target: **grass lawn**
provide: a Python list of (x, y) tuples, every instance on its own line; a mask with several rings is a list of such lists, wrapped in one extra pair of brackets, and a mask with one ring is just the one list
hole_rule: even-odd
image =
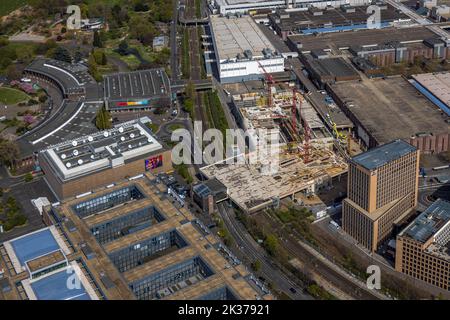
[(172, 132), (173, 131), (177, 130), (178, 129), (184, 128), (185, 127), (180, 124), (172, 124), (168, 126), (168, 130)]
[(28, 3), (30, 1), (26, 0), (4, 0), (0, 1), (0, 17), (6, 15), (24, 5)]
[(1, 87), (0, 88), (0, 103), (8, 105), (18, 104), (17, 103), (31, 99), (31, 97), (19, 90), (11, 88)]

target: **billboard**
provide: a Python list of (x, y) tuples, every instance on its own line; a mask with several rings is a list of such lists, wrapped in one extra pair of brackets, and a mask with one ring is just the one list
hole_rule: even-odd
[(147, 159), (145, 161), (145, 170), (148, 171), (153, 170), (155, 169), (163, 166), (163, 159), (162, 155), (158, 155)]
[(116, 106), (121, 107), (132, 107), (147, 106), (151, 103), (150, 102), (149, 100), (141, 100), (139, 101), (126, 101), (118, 102), (117, 101)]

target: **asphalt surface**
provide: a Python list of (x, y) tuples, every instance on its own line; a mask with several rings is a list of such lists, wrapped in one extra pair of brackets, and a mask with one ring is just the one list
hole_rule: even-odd
[(0, 233), (0, 243), (28, 233), (39, 229), (45, 227), (41, 217), (37, 209), (32, 205), (31, 200), (40, 197), (47, 197), (50, 202), (55, 202), (56, 199), (51, 190), (50, 190), (42, 176), (36, 178), (30, 182), (24, 182), (23, 177), (13, 178), (9, 177), (6, 172), (4, 167), (0, 167), (0, 185), (8, 192), (5, 196), (13, 196), (16, 200), (23, 214), (28, 217), (26, 225), (16, 228), (4, 233)]
[[(233, 210), (226, 205), (222, 203), (218, 205), (220, 214), (227, 228), (235, 240), (241, 251), (236, 254), (244, 260), (252, 262), (258, 260), (261, 262), (261, 268), (259, 272), (264, 276), (264, 278), (272, 283), (280, 290), (286, 293), (291, 299), (298, 300), (309, 300), (313, 298), (303, 293), (303, 289), (296, 283), (278, 269), (278, 267), (273, 265), (272, 259), (267, 255), (263, 249), (250, 235), (242, 224), (235, 219)], [(290, 290), (294, 287), (295, 293)]]
[[(325, 263), (323, 257), (322, 258), (317, 254), (313, 254), (302, 246), (299, 238), (293, 234), (283, 233), (285, 235), (283, 241), (284, 246), (289, 253), (291, 255), (300, 259), (311, 272), (319, 274), (334, 286), (356, 299), (367, 300), (379, 299), (379, 297), (375, 295), (366, 288), (363, 289), (356, 279), (350, 280), (351, 276), (349, 275), (344, 275), (337, 266), (330, 267), (330, 263)], [(278, 221), (268, 216), (272, 224), (283, 230), (282, 224)]]

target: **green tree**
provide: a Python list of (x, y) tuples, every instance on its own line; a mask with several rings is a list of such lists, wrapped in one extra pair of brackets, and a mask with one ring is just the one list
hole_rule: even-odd
[(263, 243), (264, 247), (271, 256), (276, 256), (277, 252), (278, 254), (279, 245), (278, 241), (275, 235), (271, 234), (270, 234), (266, 236), (266, 238)]
[(3, 164), (11, 166), (12, 165), (14, 160), (16, 160), (19, 156), (19, 150), (17, 146), (18, 145), (13, 142), (8, 140), (1, 140), (0, 143), (0, 160)]
[(118, 47), (118, 53), (121, 55), (127, 55), (128, 53), (128, 47), (129, 49), (128, 43), (124, 40), (122, 41), (121, 41)]
[(72, 61), (72, 58), (69, 52), (66, 48), (59, 46), (60, 47), (56, 47), (54, 52), (53, 54), (53, 58), (57, 60), (63, 61), (69, 63), (73, 62)]
[(93, 46), (98, 48), (102, 48), (103, 46), (101, 38), (97, 30), (94, 31), (93, 42)]
[(29, 173), (25, 174), (24, 179), (25, 182), (29, 182), (33, 180), (33, 174), (31, 172), (27, 172)]
[(260, 260), (256, 260), (251, 264), (251, 268), (256, 272), (258, 272), (260, 270), (261, 266), (261, 262)]
[(112, 126), (111, 116), (109, 112), (106, 109), (104, 105), (97, 113), (96, 118), (96, 127), (100, 130), (110, 129)]

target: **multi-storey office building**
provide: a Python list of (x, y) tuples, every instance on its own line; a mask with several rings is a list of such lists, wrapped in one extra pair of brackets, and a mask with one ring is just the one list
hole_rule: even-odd
[[(209, 229), (196, 219), (188, 209), (179, 205), (166, 192), (166, 187), (149, 172), (142, 177), (131, 180), (118, 181), (114, 186), (98, 188), (92, 194), (67, 199), (45, 208), (43, 215), (50, 227), (0, 245), (0, 268), (5, 270), (3, 286), (11, 288), (7, 294), (0, 293), (0, 299), (73, 299), (146, 300), (175, 299), (185, 300), (196, 299), (272, 299), (272, 295), (220, 241)], [(73, 268), (82, 284), (78, 289), (65, 286), (66, 281), (72, 274), (66, 271), (68, 267)]]
[(396, 243), (396, 251), (395, 268), (398, 271), (446, 290), (449, 290), (450, 278), (450, 255), (449, 251), (450, 237), (450, 202), (440, 199), (438, 199), (422, 213), (398, 235)]
[(380, 243), (390, 236), (394, 225), (408, 215), (415, 207), (417, 203), (419, 160), (419, 152), (416, 148), (401, 140), (396, 140), (354, 157), (350, 161), (348, 177), (348, 196), (343, 202), (343, 209), (342, 226), (346, 232), (371, 251), (375, 251)]

